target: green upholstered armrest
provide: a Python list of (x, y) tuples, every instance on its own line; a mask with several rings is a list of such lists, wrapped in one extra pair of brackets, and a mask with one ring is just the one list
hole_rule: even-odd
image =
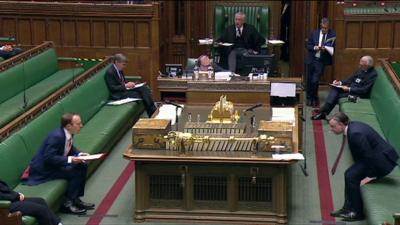
[(128, 81), (137, 81), (142, 80), (142, 76), (125, 76), (125, 79)]
[(70, 57), (58, 57), (58, 59), (57, 57), (58, 61), (67, 62), (78, 62), (79, 60), (78, 58)]
[(0, 200), (0, 208), (10, 208), (11, 204), (11, 201), (5, 200)]
[(226, 27), (234, 23), (234, 17), (236, 12), (242, 12), (246, 14), (246, 23), (253, 25), (260, 33), (264, 38), (268, 39), (270, 31), (270, 11), (268, 7), (262, 6), (230, 6), (216, 5), (214, 12), (215, 21), (214, 28), (214, 35), (217, 39), (221, 37)]

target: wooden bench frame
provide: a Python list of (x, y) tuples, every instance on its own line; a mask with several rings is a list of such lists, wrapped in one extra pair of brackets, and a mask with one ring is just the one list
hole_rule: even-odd
[(382, 67), (389, 76), (392, 83), (397, 92), (400, 94), (400, 80), (396, 74), (395, 70), (394, 69), (391, 65), (388, 58), (380, 58), (377, 60), (381, 63)]

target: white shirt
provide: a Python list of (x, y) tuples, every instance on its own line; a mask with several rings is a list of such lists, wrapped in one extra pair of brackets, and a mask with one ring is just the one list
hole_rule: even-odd
[(347, 125), (344, 130), (344, 135), (347, 136), (348, 125)]
[[(323, 37), (323, 34), (321, 29), (319, 36), (319, 42), (318, 46), (321, 47), (323, 43), (322, 44), (323, 39), (322, 41)], [(315, 55), (315, 57), (320, 58), (321, 51), (318, 51)], [(316, 47), (313, 48), (316, 50)], [(327, 34), (326, 35), (327, 37)]]
[[(66, 142), (65, 140), (64, 153), (65, 156), (69, 150), (70, 151), (68, 144), (68, 140), (70, 140), (71, 138), (71, 144), (70, 148), (72, 148), (72, 140), (72, 136), (67, 129), (63, 128), (64, 129), (65, 137)], [(72, 156), (68, 156), (68, 163), (71, 163), (72, 161)]]

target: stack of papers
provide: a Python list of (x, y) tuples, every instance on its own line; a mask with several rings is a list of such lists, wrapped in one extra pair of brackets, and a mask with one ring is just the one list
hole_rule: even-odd
[(100, 154), (96, 154), (84, 156), (79, 156), (76, 158), (82, 159), (80, 160), (90, 161), (100, 159), (104, 157), (106, 155), (102, 153), (98, 153)]
[(218, 80), (224, 80), (229, 81), (231, 78), (232, 72), (228, 71), (226, 72), (216, 72), (215, 75), (215, 79)]
[(155, 118), (158, 119), (166, 119), (171, 120), (171, 125), (174, 125), (176, 122), (176, 108), (178, 108), (178, 117), (181, 115), (184, 105), (180, 105), (183, 107), (181, 108), (179, 108), (173, 105), (169, 104), (164, 104), (159, 108), (159, 112)]
[(284, 41), (280, 40), (268, 40), (268, 43), (274, 45), (281, 45), (285, 43)]
[(228, 47), (233, 45), (233, 43), (224, 43), (220, 42), (219, 44), (218, 42), (218, 45)]
[(213, 39), (206, 38), (204, 39), (199, 39), (199, 44), (202, 45), (211, 45), (213, 43)]
[(291, 122), (294, 126), (295, 122), (295, 109), (291, 107), (273, 107), (272, 110), (272, 121), (282, 121)]
[(108, 102), (107, 105), (120, 105), (125, 104), (131, 102), (143, 100), (140, 98), (126, 98), (124, 99), (113, 101)]
[(300, 153), (293, 153), (291, 154), (272, 154), (272, 158), (278, 160), (304, 160), (304, 156)]

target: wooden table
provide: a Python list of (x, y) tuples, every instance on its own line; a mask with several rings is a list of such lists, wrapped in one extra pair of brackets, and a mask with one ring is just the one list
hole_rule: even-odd
[(246, 104), (250, 105), (259, 103), (268, 104), (270, 103), (271, 82), (296, 83), (296, 93), (299, 103), (303, 103), (303, 90), (301, 78), (269, 78), (266, 80), (238, 81), (208, 80), (194, 80), (182, 78), (172, 78), (158, 77), (157, 80), (161, 98), (166, 94), (177, 93), (185, 93), (186, 101), (187, 104), (214, 104), (219, 99), (222, 94), (226, 95), (228, 100), (233, 102), (236, 104)]
[[(288, 188), (287, 184), (288, 168), (291, 164), (296, 163), (296, 160), (273, 160), (271, 152), (257, 152), (231, 151), (227, 152), (217, 151), (190, 151), (182, 154), (177, 151), (134, 149), (130, 146), (124, 154), (124, 158), (136, 161), (135, 183), (135, 204), (134, 219), (138, 222), (150, 221), (177, 222), (183, 221), (192, 223), (199, 222), (255, 224), (287, 224), (288, 206)], [(201, 106), (192, 107), (186, 106), (177, 130), (182, 129), (185, 117), (190, 113), (194, 115), (200, 111), (201, 118), (205, 118), (204, 114), (205, 110), (198, 110)], [(266, 119), (271, 116), (271, 112), (266, 107), (257, 110), (256, 115), (257, 120)], [(295, 132), (298, 132), (298, 122), (296, 121)], [(297, 152), (298, 146), (293, 147), (293, 152)], [(295, 145), (299, 144), (294, 140)]]

